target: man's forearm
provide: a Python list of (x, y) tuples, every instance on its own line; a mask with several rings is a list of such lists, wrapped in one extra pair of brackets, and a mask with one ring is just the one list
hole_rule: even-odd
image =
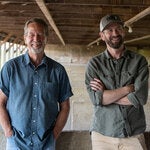
[(2, 128), (4, 131), (5, 136), (8, 137), (12, 136), (13, 133), (12, 128), (10, 122), (9, 116), (5, 107), (0, 105), (0, 123), (2, 127)]
[[(134, 91), (134, 85), (130, 84), (132, 85), (128, 85), (117, 89), (111, 90), (104, 90), (103, 94), (103, 98), (102, 103), (104, 105), (108, 105), (113, 103), (117, 103), (117, 101), (119, 105), (119, 99), (121, 104), (121, 99), (123, 104), (123, 100), (124, 100), (125, 103), (125, 99), (123, 99), (123, 98), (129, 94), (129, 93)], [(127, 98), (126, 101), (127, 103)]]
[(0, 123), (2, 127), (2, 128), (4, 131), (5, 136), (8, 137), (12, 136), (13, 132), (11, 125), (10, 120), (8, 113), (6, 109), (7, 97), (2, 91), (0, 88)]
[(124, 97), (117, 101), (115, 103), (119, 105), (133, 105), (129, 100), (126, 95), (125, 97)]
[(104, 105), (108, 105), (114, 103), (122, 104), (123, 106), (124, 102), (126, 104), (130, 104), (130, 103), (126, 96), (131, 92), (135, 91), (134, 90), (134, 86), (133, 84), (127, 85), (123, 87), (117, 88), (119, 89), (108, 90), (106, 89), (104, 84), (103, 83), (100, 79), (94, 78), (94, 79), (90, 81), (90, 85), (92, 90), (95, 91), (101, 91), (103, 92), (102, 103)]
[(54, 131), (53, 129), (55, 139), (57, 139), (59, 135), (64, 127), (67, 121), (70, 109), (69, 99), (65, 101), (60, 104), (60, 111), (56, 121), (56, 123), (54, 127)]

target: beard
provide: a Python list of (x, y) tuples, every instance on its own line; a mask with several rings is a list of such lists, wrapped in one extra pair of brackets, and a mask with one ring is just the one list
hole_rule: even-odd
[[(122, 36), (120, 35), (116, 36), (114, 38), (114, 36), (109, 39), (111, 40), (106, 39), (105, 42), (112, 48), (116, 49), (120, 48), (123, 43), (123, 39), (124, 40)], [(116, 39), (117, 39), (117, 41), (113, 41)]]
[(44, 51), (44, 48), (43, 47), (36, 49), (32, 47), (31, 49), (32, 53), (37, 54), (38, 54)]
[(44, 51), (44, 47), (45, 47), (43, 43), (33, 43), (30, 49), (32, 53), (37, 54), (38, 54)]

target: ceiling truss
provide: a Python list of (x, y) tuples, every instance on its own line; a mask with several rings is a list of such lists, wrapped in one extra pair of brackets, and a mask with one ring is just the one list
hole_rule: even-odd
[[(103, 45), (99, 36), (99, 22), (102, 17), (107, 14), (111, 13), (120, 15), (123, 20), (124, 20), (126, 29), (126, 36), (125, 43), (130, 46), (145, 47), (150, 47), (150, 1), (148, 0), (135, 0), (133, 1), (129, 0), (125, 1), (117, 0), (91, 0), (93, 1), (85, 0), (29, 0), (18, 0), (20, 1), (12, 0), (0, 0), (0, 44), (1, 45), (6, 42), (17, 43), (24, 44), (23, 35), (23, 30), (25, 22), (32, 17), (39, 17), (45, 19), (49, 25), (49, 31), (48, 44), (60, 44), (64, 45), (69, 44), (75, 44), (88, 46), (88, 47), (97, 43)], [(128, 33), (129, 28), (133, 33)]]

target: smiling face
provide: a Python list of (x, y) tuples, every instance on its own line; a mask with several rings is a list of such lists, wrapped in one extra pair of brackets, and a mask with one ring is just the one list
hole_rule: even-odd
[(122, 25), (121, 25), (117, 23), (113, 23), (109, 25), (105, 28), (105, 30), (101, 32), (100, 31), (100, 35), (103, 41), (105, 41), (106, 45), (107, 45), (112, 48), (117, 49), (119, 49), (122, 45), (124, 41), (124, 39), (125, 33), (123, 28)]
[(24, 36), (24, 40), (26, 45), (27, 45), (29, 52), (34, 53), (32, 54), (36, 54), (43, 53), (44, 51), (45, 46), (47, 41), (47, 37), (46, 37), (44, 28), (41, 24), (33, 22), (33, 23), (28, 24), (27, 30)]

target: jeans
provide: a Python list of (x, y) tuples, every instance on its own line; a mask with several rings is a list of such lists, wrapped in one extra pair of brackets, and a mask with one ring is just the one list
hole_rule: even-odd
[[(21, 146), (17, 146), (17, 145), (14, 140), (13, 137), (9, 137), (11, 138), (7, 138), (6, 146), (6, 150), (30, 150), (31, 148), (27, 146), (26, 147), (25, 149), (24, 147), (22, 148)], [(38, 148), (34, 148), (33, 146), (32, 150), (55, 150), (55, 141), (53, 136), (51, 136), (51, 138), (48, 144), (48, 146), (40, 148), (40, 145)]]

